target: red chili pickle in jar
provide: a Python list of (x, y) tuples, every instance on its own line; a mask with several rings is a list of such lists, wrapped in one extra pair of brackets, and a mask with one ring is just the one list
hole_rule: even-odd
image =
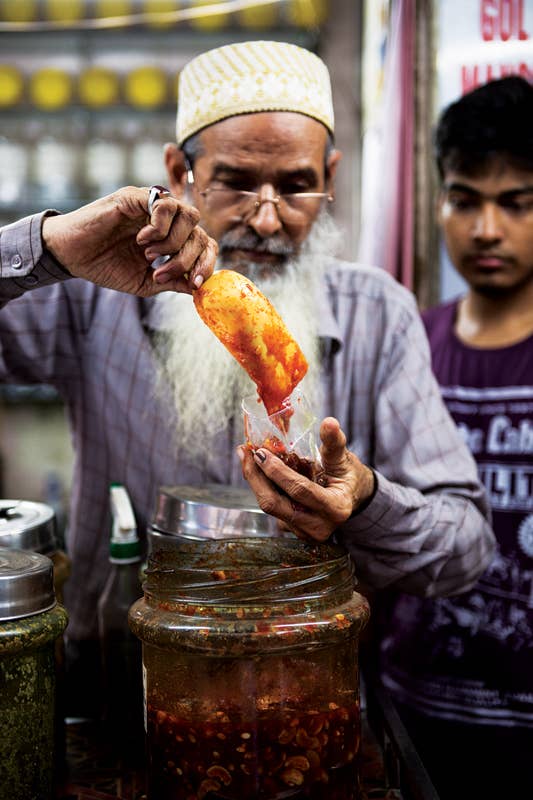
[(349, 556), (337, 546), (312, 544), (290, 539), (226, 540), (176, 543), (175, 549), (156, 551), (149, 560), (143, 597), (130, 610), (130, 626), (143, 643), (149, 800), (280, 800), (284, 798), (319, 800), (359, 800), (358, 759), (360, 729), (358, 637), (370, 613), (365, 599), (353, 591), (353, 573)]

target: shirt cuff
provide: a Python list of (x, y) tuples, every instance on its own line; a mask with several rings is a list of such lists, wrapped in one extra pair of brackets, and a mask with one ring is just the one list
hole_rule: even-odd
[(43, 220), (48, 216), (56, 215), (60, 212), (53, 210), (47, 210), (38, 214), (26, 217), (2, 228), (0, 254), (0, 278), (14, 278), (20, 288), (31, 289), (39, 286), (66, 280), (72, 276), (44, 249), (41, 233)]
[(369, 467), (370, 471), (372, 472), (373, 478), (373, 488), (371, 493), (352, 513), (350, 519), (361, 514), (372, 502), (377, 492), (378, 486), (378, 481), (376, 471)]
[[(374, 492), (367, 502), (354, 513), (339, 529), (342, 533), (361, 534), (370, 531), (375, 532), (376, 527), (383, 530), (396, 521), (398, 504), (398, 486), (388, 480), (378, 472), (374, 470), (375, 483)], [(390, 517), (394, 515), (394, 522)]]

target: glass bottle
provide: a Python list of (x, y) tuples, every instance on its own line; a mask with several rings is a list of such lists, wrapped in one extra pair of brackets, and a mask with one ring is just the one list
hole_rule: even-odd
[(102, 682), (103, 686), (102, 715), (105, 736), (119, 755), (128, 760), (137, 758), (144, 747), (144, 739), (142, 721), (142, 680), (140, 643), (130, 630), (128, 624), (128, 612), (131, 605), (142, 593), (139, 575), (141, 554), (134, 516), (126, 490), (121, 486), (112, 486), (110, 492), (113, 517), (113, 526), (110, 547), (111, 570), (97, 605), (97, 612), (102, 664)]
[(185, 800), (189, 797), (272, 800), (282, 797), (337, 800), (357, 800), (360, 796), (357, 762), (360, 736), (358, 636), (369, 615), (367, 600), (353, 591), (353, 570), (348, 554), (336, 546), (304, 543), (293, 539), (246, 539), (199, 541), (176, 540), (150, 555), (142, 598), (132, 606), (129, 617), (132, 630), (142, 640), (148, 765), (148, 800)]

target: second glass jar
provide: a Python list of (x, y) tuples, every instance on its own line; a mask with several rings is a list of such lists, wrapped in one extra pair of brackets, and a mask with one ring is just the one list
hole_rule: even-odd
[(360, 732), (358, 637), (369, 614), (367, 600), (353, 591), (353, 569), (348, 555), (338, 547), (283, 539), (259, 540), (244, 539), (202, 542), (178, 542), (172, 548), (155, 551), (149, 560), (143, 598), (132, 606), (129, 617), (132, 629), (143, 642), (149, 800), (226, 800), (295, 798), (355, 800), (359, 797), (357, 761)]

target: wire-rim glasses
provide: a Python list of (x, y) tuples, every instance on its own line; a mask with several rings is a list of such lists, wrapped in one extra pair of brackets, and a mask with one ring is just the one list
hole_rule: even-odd
[(224, 209), (237, 214), (243, 219), (248, 219), (254, 216), (264, 203), (272, 203), (277, 209), (280, 218), (289, 219), (315, 212), (321, 201), (326, 200), (331, 203), (333, 199), (331, 194), (324, 192), (304, 192), (282, 193), (269, 197), (263, 197), (260, 192), (234, 189), (226, 187), (208, 187), (198, 192), (212, 211), (219, 211)]

